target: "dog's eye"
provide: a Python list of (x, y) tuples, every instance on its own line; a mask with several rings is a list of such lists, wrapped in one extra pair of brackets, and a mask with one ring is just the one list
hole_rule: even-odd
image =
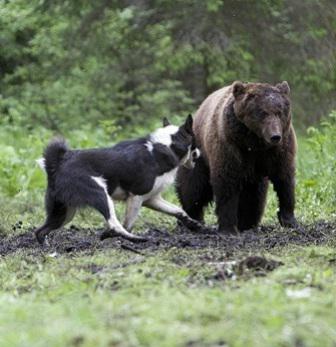
[(198, 157), (198, 151), (196, 150), (195, 149), (192, 153), (192, 157), (193, 159), (197, 159)]

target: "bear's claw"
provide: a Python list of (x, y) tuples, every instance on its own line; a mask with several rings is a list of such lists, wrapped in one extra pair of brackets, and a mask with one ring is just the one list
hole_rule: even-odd
[(279, 212), (281, 211), (278, 211), (277, 214), (280, 225), (283, 227), (291, 228), (295, 228), (299, 226), (299, 225), (296, 219), (293, 215), (287, 216), (284, 215)]

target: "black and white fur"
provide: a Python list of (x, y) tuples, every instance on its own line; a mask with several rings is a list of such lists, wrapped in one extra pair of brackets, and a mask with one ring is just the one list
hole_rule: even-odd
[[(199, 228), (200, 224), (189, 217), (181, 208), (170, 203), (161, 197), (161, 192), (174, 182), (177, 170), (180, 165), (192, 166), (194, 161), (200, 154), (193, 144), (192, 123), (192, 118), (190, 115), (181, 127), (170, 125), (165, 118), (163, 127), (158, 129), (146, 137), (122, 142), (111, 148), (80, 150), (70, 150), (62, 139), (57, 139), (51, 142), (45, 150), (44, 155), (38, 162), (47, 173), (48, 183), (45, 202), (47, 215), (44, 224), (35, 231), (38, 242), (44, 244), (47, 236), (50, 232), (59, 228), (71, 221), (78, 208), (88, 206), (93, 207), (101, 213), (107, 222), (108, 230), (103, 233), (102, 239), (118, 235), (134, 241), (145, 241), (145, 238), (130, 233), (142, 205), (178, 218), (189, 228)], [(127, 203), (125, 218), (123, 225), (117, 220), (113, 200), (123, 200)]]

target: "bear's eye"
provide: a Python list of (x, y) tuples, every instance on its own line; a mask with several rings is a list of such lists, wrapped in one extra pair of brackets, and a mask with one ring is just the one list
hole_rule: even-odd
[(269, 115), (264, 111), (260, 111), (256, 113), (257, 118), (265, 118)]

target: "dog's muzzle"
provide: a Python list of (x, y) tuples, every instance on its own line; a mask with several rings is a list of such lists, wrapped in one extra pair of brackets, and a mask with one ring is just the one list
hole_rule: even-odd
[(188, 169), (192, 169), (195, 167), (195, 163), (198, 158), (200, 157), (201, 153), (199, 149), (197, 148), (193, 148), (195, 149), (190, 149), (187, 155), (186, 159), (183, 164), (184, 167)]

